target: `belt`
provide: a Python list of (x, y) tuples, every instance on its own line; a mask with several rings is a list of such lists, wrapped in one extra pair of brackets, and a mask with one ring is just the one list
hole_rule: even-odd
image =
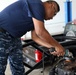
[[(0, 28), (0, 32), (4, 33), (8, 32), (2, 28)], [(9, 34), (12, 38), (13, 36)]]
[(5, 32), (7, 31), (2, 28), (0, 28), (0, 32), (6, 33)]

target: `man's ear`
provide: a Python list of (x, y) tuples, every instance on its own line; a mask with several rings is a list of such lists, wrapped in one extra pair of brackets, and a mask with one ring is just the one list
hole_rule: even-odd
[(53, 1), (51, 4), (51, 7), (55, 6), (54, 5)]
[(49, 3), (49, 6), (52, 7), (53, 7), (53, 3)]

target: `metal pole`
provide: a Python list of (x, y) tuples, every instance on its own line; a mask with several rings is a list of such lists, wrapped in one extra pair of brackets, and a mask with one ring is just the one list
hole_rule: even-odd
[(64, 2), (65, 8), (65, 24), (66, 24), (71, 21), (72, 21), (72, 1), (68, 0), (66, 0), (65, 4)]

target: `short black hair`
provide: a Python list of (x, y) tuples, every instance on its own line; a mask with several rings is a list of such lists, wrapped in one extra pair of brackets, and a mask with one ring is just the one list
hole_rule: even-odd
[(57, 5), (58, 13), (60, 11), (60, 7), (58, 3), (56, 1), (52, 0), (49, 0), (45, 2), (51, 3), (55, 3)]

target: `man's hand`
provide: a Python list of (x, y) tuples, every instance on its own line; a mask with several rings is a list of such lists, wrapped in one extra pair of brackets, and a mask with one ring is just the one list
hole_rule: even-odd
[(60, 56), (64, 56), (65, 52), (64, 48), (62, 47), (57, 47), (59, 46), (55, 47), (55, 51), (50, 53), (52, 54), (59, 57)]

